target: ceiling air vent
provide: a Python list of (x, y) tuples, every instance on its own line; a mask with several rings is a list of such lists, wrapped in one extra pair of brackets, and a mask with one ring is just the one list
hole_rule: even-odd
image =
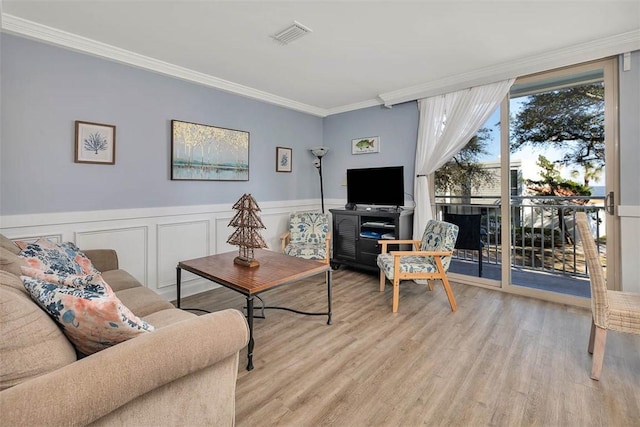
[(288, 44), (298, 39), (311, 32), (312, 30), (296, 21), (294, 21), (292, 25), (277, 34), (272, 37), (277, 41), (284, 45)]

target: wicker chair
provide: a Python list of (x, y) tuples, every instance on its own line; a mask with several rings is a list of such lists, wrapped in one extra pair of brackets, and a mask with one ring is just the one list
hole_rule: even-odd
[[(450, 223), (433, 220), (429, 220), (425, 229), (422, 240), (379, 240), (381, 251), (377, 258), (377, 264), (380, 269), (380, 292), (384, 291), (387, 277), (393, 284), (392, 312), (396, 313), (398, 309), (399, 297), (399, 286), (401, 280), (427, 280), (429, 289), (433, 290), (432, 280), (437, 279), (441, 280), (451, 307), (452, 311), (456, 311), (457, 305), (446, 274), (449, 266), (459, 230), (458, 226)], [(388, 251), (388, 245), (402, 245), (412, 244), (414, 250), (406, 251)]]
[(330, 247), (331, 233), (329, 230), (329, 219), (328, 214), (317, 212), (297, 212), (290, 214), (289, 225), (289, 230), (284, 233), (280, 236), (281, 244), (281, 251), (285, 254), (301, 258), (318, 260), (329, 264), (330, 254)]
[(576, 224), (583, 247), (590, 279), (591, 295), (592, 322), (588, 350), (593, 356), (591, 374), (592, 379), (599, 380), (603, 362), (607, 330), (637, 334), (640, 334), (640, 294), (608, 290), (604, 273), (596, 246), (588, 224), (587, 215), (583, 212), (578, 212), (576, 216)]

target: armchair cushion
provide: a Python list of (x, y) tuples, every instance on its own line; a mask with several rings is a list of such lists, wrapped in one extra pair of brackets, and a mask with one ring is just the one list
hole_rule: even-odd
[(290, 236), (290, 243), (302, 243), (320, 245), (324, 245), (329, 229), (329, 223), (327, 215), (317, 212), (302, 212), (291, 214), (289, 226)]
[[(414, 256), (403, 256), (399, 258), (400, 263), (399, 270), (400, 273), (437, 273), (438, 271), (437, 267), (432, 257)], [(393, 281), (394, 275), (394, 256), (389, 253), (379, 254), (377, 261), (377, 264), (384, 272), (387, 278)]]
[(328, 263), (329, 255), (329, 242), (330, 236), (328, 215), (320, 212), (297, 212), (290, 215), (289, 224), (289, 230), (281, 236), (282, 244), (282, 252), (287, 255), (308, 259), (323, 260)]
[[(454, 250), (459, 228), (456, 225), (452, 227), (449, 223), (431, 220), (427, 224), (421, 241), (420, 248), (421, 251), (452, 251)], [(441, 258), (444, 269), (446, 272), (448, 270), (451, 260), (451, 256), (445, 256)]]
[(293, 243), (286, 246), (284, 250), (284, 254), (297, 257), (308, 259), (323, 259), (327, 258), (326, 247), (324, 243), (320, 246), (316, 244), (305, 243), (301, 243), (293, 244)]

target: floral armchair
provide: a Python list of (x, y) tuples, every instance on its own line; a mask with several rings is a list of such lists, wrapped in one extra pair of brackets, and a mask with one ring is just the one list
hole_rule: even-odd
[(317, 212), (295, 212), (290, 215), (289, 226), (289, 230), (280, 236), (281, 242), (281, 249), (284, 254), (301, 258), (319, 260), (325, 263), (329, 263), (330, 255), (330, 247), (331, 233), (329, 230), (329, 219), (328, 214)]
[[(422, 240), (379, 240), (381, 251), (377, 258), (377, 264), (380, 269), (380, 292), (384, 291), (387, 277), (393, 284), (392, 312), (397, 312), (399, 299), (399, 286), (401, 280), (427, 280), (429, 289), (433, 290), (432, 279), (439, 279), (442, 283), (453, 312), (458, 308), (447, 277), (447, 273), (459, 231), (459, 226), (450, 223), (434, 220), (429, 220), (425, 229)], [(388, 245), (407, 245), (412, 244), (412, 250), (402, 251), (388, 251)]]

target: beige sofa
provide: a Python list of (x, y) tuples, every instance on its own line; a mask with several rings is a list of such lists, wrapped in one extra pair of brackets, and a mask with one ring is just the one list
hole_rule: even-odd
[(19, 279), (21, 260), (17, 255), (20, 249), (11, 241), (0, 234), (0, 426), (120, 425), (135, 426), (158, 426), (233, 425), (235, 420), (235, 391), (238, 368), (239, 351), (248, 343), (248, 329), (244, 316), (239, 311), (231, 309), (200, 316), (174, 308), (172, 304), (141, 284), (126, 271), (118, 269), (117, 254), (111, 250), (90, 250), (84, 251), (122, 302), (134, 313), (159, 329), (79, 359), (72, 346), (55, 322), (30, 297)]

